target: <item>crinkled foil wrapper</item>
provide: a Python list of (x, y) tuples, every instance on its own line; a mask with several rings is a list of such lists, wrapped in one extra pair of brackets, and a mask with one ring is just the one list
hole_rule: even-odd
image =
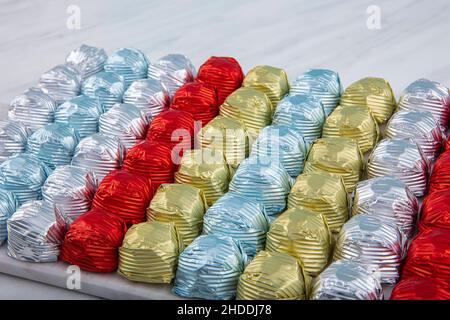
[(99, 100), (81, 94), (80, 96), (76, 97), (61, 104), (57, 109), (54, 116), (56, 123), (65, 124), (76, 130), (79, 134), (80, 138), (83, 138), (98, 132), (98, 122), (100, 117), (105, 111)]
[(85, 168), (69, 165), (65, 165), (57, 168), (49, 175), (42, 188), (42, 196), (45, 201), (50, 204), (58, 207), (67, 222), (71, 223), (76, 220), (79, 216), (90, 210), (93, 198), (98, 186), (97, 178), (93, 172)]
[(282, 214), (271, 224), (270, 229), (267, 235), (266, 250), (273, 252), (284, 252), (294, 257), (299, 261), (308, 275), (314, 277), (318, 275), (324, 270), (328, 263), (333, 249), (333, 237), (324, 217), (320, 214), (301, 207), (297, 208), (289, 209)]
[(178, 170), (175, 174), (175, 182), (177, 183), (188, 184), (203, 190), (208, 204), (210, 206), (228, 191), (228, 187), (232, 174), (232, 168), (227, 164), (223, 155), (219, 151), (215, 150), (213, 156), (210, 149), (198, 149), (186, 152), (183, 156)]
[(19, 205), (17, 200), (15, 196), (10, 192), (6, 190), (0, 189), (0, 246), (6, 240), (7, 236), (7, 221), (17, 209)]
[(7, 222), (8, 228), (8, 242), (7, 251), (9, 256), (19, 260), (33, 262), (50, 262), (57, 261), (64, 238), (67, 227), (65, 220), (57, 208), (41, 200), (34, 200), (26, 203), (19, 207), (17, 210)]
[(444, 137), (441, 127), (437, 124), (432, 114), (428, 111), (404, 110), (400, 110), (394, 114), (387, 124), (385, 131), (385, 136), (388, 138), (412, 138), (419, 146), (430, 163), (435, 160), (440, 153)]
[(320, 171), (341, 175), (344, 181), (347, 191), (351, 193), (363, 174), (365, 166), (365, 161), (357, 143), (350, 139), (342, 137), (331, 137), (329, 138), (325, 138), (317, 139), (313, 144), (308, 155), (308, 157), (304, 167), (304, 172), (308, 173)]
[(31, 134), (31, 130), (20, 122), (9, 120), (0, 120), (0, 163), (8, 159), (8, 157), (25, 152), (27, 140), (30, 134)]
[(177, 228), (181, 241), (187, 246), (197, 237), (201, 234), (202, 230), (204, 215), (208, 207), (204, 193), (201, 189), (185, 184), (163, 184), (158, 189), (151, 201), (149, 207), (147, 208), (146, 215), (148, 221), (174, 222)]
[(147, 75), (149, 79), (154, 79), (163, 83), (168, 90), (170, 97), (172, 97), (179, 88), (186, 83), (194, 81), (196, 75), (196, 71), (195, 67), (187, 56), (180, 54), (169, 54), (159, 58), (156, 62), (150, 63), (149, 62)]
[(193, 298), (200, 298), (212, 300), (227, 300), (234, 299), (239, 278), (248, 262), (248, 258), (243, 248), (240, 243), (235, 241), (230, 237), (222, 235), (210, 234), (212, 235), (203, 235), (195, 239), (180, 255), (178, 264), (178, 268), (173, 288), (173, 292), (179, 296)]
[(264, 65), (260, 65), (255, 67), (248, 71), (245, 77), (243, 82), (243, 86), (255, 89), (265, 93), (270, 100), (274, 110), (278, 103), (285, 95), (289, 93), (289, 86), (288, 77), (286, 73), (283, 69), (277, 68), (270, 66)]
[(55, 100), (38, 88), (30, 88), (20, 95), (15, 97), (10, 104), (8, 115), (8, 118), (22, 123), (34, 131), (50, 123), (54, 122), (54, 114), (57, 108), (57, 104)]
[(294, 180), (289, 175), (285, 169), (275, 161), (270, 158), (256, 157), (251, 157), (246, 159), (241, 163), (232, 180), (229, 187), (230, 191), (235, 192), (252, 200), (262, 203), (265, 207), (266, 213), (271, 221), (286, 208), (286, 199), (289, 193)]
[(244, 122), (238, 119), (230, 118), (222, 116), (217, 116), (197, 133), (197, 140), (199, 141), (201, 148), (207, 148), (213, 150), (218, 150), (223, 153), (228, 164), (234, 168), (237, 168), (241, 161), (248, 157), (249, 151), (249, 138), (246, 131)]
[(304, 163), (306, 159), (307, 153), (309, 146), (305, 141), (302, 135), (297, 131), (286, 125), (272, 125), (263, 129), (253, 145), (252, 150), (252, 156), (272, 157), (273, 160), (279, 161), (289, 174), (291, 177), (296, 178), (303, 170)]
[(243, 121), (248, 132), (251, 138), (254, 139), (258, 136), (261, 130), (272, 122), (272, 114), (273, 112), (272, 105), (268, 97), (263, 92), (250, 88), (240, 88), (231, 94), (220, 107), (220, 115), (225, 117), (232, 118)]
[(417, 217), (419, 205), (418, 200), (407, 186), (400, 180), (393, 177), (386, 176), (384, 177), (379, 177), (359, 182), (353, 194), (352, 215), (363, 214), (373, 215), (391, 224), (395, 224), (409, 239), (413, 234)]
[(357, 141), (362, 153), (366, 153), (374, 148), (380, 138), (380, 131), (378, 125), (366, 107), (360, 106), (338, 106), (327, 118), (323, 127), (322, 137), (326, 138), (329, 137), (346, 137)]
[(104, 65), (104, 69), (108, 72), (112, 72), (122, 76), (125, 82), (125, 86), (128, 87), (132, 82), (137, 80), (146, 78), (147, 76), (148, 64), (149, 62), (145, 54), (138, 50), (130, 48), (120, 48), (111, 54), (106, 61)]
[(296, 181), (292, 188), (288, 198), (288, 208), (292, 208), (303, 207), (309, 210), (322, 214), (326, 220), (330, 230), (334, 233), (339, 232), (342, 226), (348, 219), (348, 215), (349, 201), (344, 182), (341, 176), (325, 172), (317, 171), (318, 172), (305, 173), (297, 177)]
[(91, 170), (95, 173), (100, 183), (106, 175), (111, 171), (120, 168), (126, 153), (126, 149), (120, 140), (115, 137), (108, 137), (98, 133), (82, 139), (75, 149), (71, 164)]
[(184, 247), (179, 237), (175, 224), (171, 222), (165, 222), (154, 221), (150, 222), (145, 222), (132, 226), (125, 235), (122, 245), (119, 249), (119, 260), (118, 273), (132, 281), (154, 283), (170, 283), (175, 276), (178, 259), (179, 254), (183, 251)]
[(430, 111), (433, 115), (436, 122), (444, 128), (448, 127), (450, 116), (450, 102), (449, 89), (445, 86), (437, 82), (424, 79), (419, 79), (410, 84), (402, 93), (399, 100), (398, 107), (401, 110), (407, 110)]
[(420, 219), (419, 228), (422, 229), (431, 227), (435, 227), (443, 229), (450, 231), (450, 189), (447, 189), (434, 192), (425, 197), (422, 203), (420, 215)]
[(150, 121), (152, 119), (163, 111), (168, 109), (170, 105), (170, 95), (167, 89), (160, 81), (153, 79), (143, 79), (134, 81), (124, 93), (123, 98), (124, 103), (133, 104), (141, 110), (147, 117)]
[(339, 260), (334, 262), (329, 266), (314, 280), (312, 288), (311, 297), (312, 300), (384, 300), (383, 289), (380, 282), (380, 277), (376, 267), (364, 265), (354, 261), (349, 261)]
[(44, 127), (35, 131), (28, 139), (26, 150), (29, 154), (37, 158), (53, 169), (58, 166), (70, 164), (76, 147), (80, 139), (77, 131), (67, 125), (58, 123), (53, 123), (47, 125)]
[(437, 160), (434, 165), (430, 178), (430, 182), (429, 193), (433, 193), (437, 191), (450, 189), (450, 151), (447, 150), (439, 156)]
[(65, 101), (73, 98), (80, 94), (81, 86), (81, 75), (80, 71), (76, 68), (68, 64), (59, 65), (44, 73), (40, 78), (38, 86), (45, 93), (49, 95), (59, 104)]
[(12, 192), (17, 199), (20, 205), (31, 200), (36, 200), (41, 198), (41, 188), (51, 171), (49, 167), (39, 160), (27, 154), (23, 154), (11, 157), (5, 161), (0, 166), (0, 188)]
[(383, 78), (367, 77), (353, 83), (346, 88), (341, 98), (340, 104), (343, 106), (367, 106), (374, 118), (379, 124), (384, 123), (390, 118), (396, 107), (396, 102), (393, 90), (389, 82)]
[(339, 74), (334, 71), (326, 69), (309, 69), (304, 73), (297, 77), (295, 81), (290, 86), (289, 95), (297, 95), (299, 94), (312, 96), (320, 100), (324, 107), (325, 112), (327, 116), (339, 105), (341, 96), (343, 90), (340, 79)]
[(106, 111), (110, 109), (114, 104), (122, 102), (123, 96), (126, 89), (124, 79), (122, 76), (112, 72), (104, 72), (102, 71), (90, 77), (83, 82), (82, 89), (82, 94), (83, 94), (100, 101)]
[(79, 47), (73, 50), (67, 55), (66, 59), (66, 63), (73, 66), (79, 70), (83, 81), (84, 80), (96, 73), (102, 71), (105, 63), (108, 57), (104, 49), (91, 46), (83, 44)]
[(311, 279), (305, 272), (297, 260), (293, 257), (285, 253), (277, 252), (260, 251), (245, 269), (239, 280), (236, 299), (241, 300), (307, 300), (309, 294)]
[(406, 238), (396, 225), (388, 223), (383, 218), (372, 215), (362, 214), (353, 217), (344, 225), (338, 237), (334, 252), (334, 260), (346, 260), (355, 261), (368, 266), (377, 266), (380, 274), (381, 283), (390, 284), (395, 284), (398, 280), (402, 260), (406, 252)]
[(229, 192), (217, 201), (214, 205), (209, 208), (204, 217), (203, 230), (203, 234), (221, 234), (230, 236), (235, 240), (240, 241), (249, 258), (253, 258), (258, 252), (264, 249), (266, 240), (266, 234), (269, 228), (269, 224), (263, 205), (255, 201), (243, 197), (233, 192)]
[(390, 299), (393, 300), (450, 300), (450, 295), (449, 284), (443, 281), (438, 280), (431, 278), (413, 277), (402, 279), (394, 288), (391, 295)]
[(303, 136), (306, 142), (311, 143), (321, 136), (323, 124), (324, 124), (326, 115), (321, 102), (312, 96), (302, 95), (296, 95), (292, 96), (287, 96), (280, 101), (273, 116), (273, 125), (287, 125), (296, 130)]
[(120, 139), (124, 146), (128, 149), (141, 142), (146, 138), (148, 123), (149, 123), (147, 118), (135, 105), (123, 103), (121, 104), (116, 104), (106, 112), (99, 117), (99, 132), (107, 136), (114, 136)]
[(425, 195), (427, 191), (427, 183), (429, 167), (425, 156), (416, 143), (411, 139), (384, 139), (373, 150), (369, 157), (367, 168), (367, 174), (368, 178), (383, 176), (393, 176), (399, 179), (405, 183), (415, 195), (419, 197)]

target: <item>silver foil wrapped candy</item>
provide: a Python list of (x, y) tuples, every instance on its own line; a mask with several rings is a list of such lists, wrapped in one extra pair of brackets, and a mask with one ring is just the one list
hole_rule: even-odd
[(19, 205), (17, 200), (15, 196), (11, 192), (1, 189), (0, 190), (0, 246), (6, 240), (7, 236), (7, 221), (16, 210)]
[(123, 77), (125, 82), (126, 88), (134, 81), (139, 79), (143, 79), (147, 77), (148, 61), (145, 55), (140, 51), (135, 49), (129, 48), (120, 48), (111, 54), (108, 58), (104, 66), (105, 71), (109, 72), (113, 72)]
[(0, 120), (0, 163), (6, 160), (8, 157), (25, 152), (27, 140), (31, 132), (28, 128), (19, 122), (15, 121), (7, 120)]
[(80, 71), (72, 66), (65, 64), (67, 65), (59, 65), (46, 72), (40, 77), (39, 84), (40, 89), (45, 93), (49, 95), (59, 104), (76, 96), (79, 95), (81, 88), (81, 76)]
[(83, 81), (84, 80), (96, 73), (97, 73), (103, 70), (103, 67), (108, 57), (104, 49), (90, 46), (84, 44), (79, 47), (73, 50), (67, 55), (66, 59), (66, 63), (77, 68), (80, 72)]
[(103, 106), (105, 110), (109, 110), (115, 103), (122, 103), (123, 95), (126, 89), (124, 79), (123, 77), (117, 74), (110, 72), (100, 72), (85, 80), (82, 87), (82, 92), (83, 94), (95, 99), (98, 99)]
[(368, 178), (384, 176), (393, 176), (404, 182), (416, 196), (420, 197), (426, 194), (427, 190), (428, 170), (429, 172), (428, 163), (425, 156), (416, 143), (411, 139), (384, 139), (373, 150), (369, 157), (367, 168), (367, 174)]

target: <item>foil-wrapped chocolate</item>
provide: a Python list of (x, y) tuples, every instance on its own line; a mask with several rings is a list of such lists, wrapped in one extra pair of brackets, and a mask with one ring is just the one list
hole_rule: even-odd
[(84, 80), (96, 73), (102, 71), (105, 63), (108, 57), (104, 49), (91, 46), (83, 44), (79, 47), (73, 50), (67, 55), (66, 59), (66, 63), (77, 68), (80, 72), (83, 81)]
[(422, 203), (420, 214), (420, 218), (419, 229), (423, 229), (433, 227), (444, 229), (450, 231), (450, 189), (446, 189), (433, 192), (427, 195), (424, 199)]
[(8, 241), (7, 252), (9, 256), (19, 260), (33, 262), (50, 262), (57, 261), (64, 238), (67, 226), (65, 221), (58, 209), (42, 200), (34, 200), (21, 205), (7, 222), (8, 228)]
[(382, 78), (366, 77), (353, 83), (346, 88), (341, 98), (340, 104), (343, 106), (366, 106), (370, 111), (374, 118), (379, 124), (384, 123), (389, 119), (396, 107), (396, 100), (391, 86), (388, 81)]
[(8, 157), (25, 152), (27, 140), (32, 131), (20, 122), (9, 120), (0, 120), (0, 163), (6, 160)]
[(431, 277), (427, 277), (425, 278), (417, 276), (412, 277), (408, 277), (401, 280), (394, 288), (391, 295), (390, 300), (397, 300), (450, 300), (450, 292), (449, 283), (444, 281), (438, 280)]
[(178, 268), (173, 288), (173, 292), (179, 296), (191, 298), (200, 298), (214, 300), (229, 300), (235, 297), (239, 277), (244, 270), (248, 262), (248, 258), (243, 248), (240, 243), (235, 241), (230, 237), (222, 235), (210, 234), (212, 235), (203, 235), (195, 239), (180, 255), (178, 264)]
[(363, 214), (373, 215), (380, 218), (387, 223), (394, 224), (409, 238), (413, 235), (416, 220), (418, 212), (419, 204), (417, 199), (408, 187), (400, 180), (393, 177), (383, 176), (359, 182), (353, 194), (352, 215)]
[(240, 277), (237, 289), (237, 294), (236, 298), (239, 300), (307, 300), (309, 294), (311, 279), (305, 272), (297, 260), (293, 257), (285, 253), (279, 252), (260, 251), (248, 265)]
[(186, 152), (183, 156), (178, 170), (175, 174), (175, 183), (189, 184), (204, 191), (208, 206), (212, 204), (228, 191), (228, 187), (232, 174), (232, 170), (225, 161), (223, 154), (216, 150), (211, 155), (211, 150), (205, 149), (197, 149)]
[(270, 100), (274, 109), (278, 103), (289, 91), (289, 86), (288, 77), (286, 73), (283, 69), (277, 68), (270, 66), (264, 65), (260, 65), (255, 67), (248, 71), (245, 77), (243, 82), (243, 86), (255, 89), (265, 93)]
[(98, 132), (98, 122), (101, 115), (105, 111), (99, 100), (81, 94), (80, 96), (76, 97), (61, 104), (57, 109), (54, 116), (56, 123), (65, 124), (71, 127), (77, 131), (81, 139)]
[(126, 151), (125, 147), (119, 139), (115, 137), (107, 137), (100, 133), (98, 133), (82, 139), (75, 149), (71, 164), (77, 166), (93, 171), (96, 175), (100, 183), (106, 175), (111, 171), (120, 168), (125, 157)]
[(290, 86), (289, 94), (292, 95), (299, 95), (297, 94), (312, 96), (319, 99), (322, 103), (327, 117), (339, 104), (341, 95), (343, 90), (338, 72), (326, 69), (310, 69), (296, 78), (296, 79)]
[(311, 300), (384, 300), (383, 289), (380, 282), (380, 276), (375, 266), (369, 266), (353, 261), (338, 260), (329, 265), (313, 282), (311, 296)]
[(53, 98), (38, 88), (30, 88), (20, 95), (15, 97), (11, 102), (8, 114), (8, 118), (22, 123), (34, 131), (50, 123), (54, 122), (54, 114), (57, 108), (57, 103)]
[(123, 102), (129, 104), (133, 104), (141, 110), (147, 117), (150, 121), (152, 119), (163, 111), (169, 108), (170, 104), (170, 95), (167, 89), (160, 81), (153, 79), (141, 79), (133, 82), (123, 95)]
[(82, 94), (89, 96), (91, 98), (97, 99), (103, 106), (106, 111), (110, 109), (114, 104), (122, 102), (123, 96), (126, 89), (124, 79), (122, 76), (112, 72), (104, 72), (102, 71), (90, 77), (83, 82), (82, 90)]
[(147, 75), (149, 79), (154, 79), (163, 83), (168, 90), (170, 97), (172, 97), (179, 88), (186, 83), (194, 81), (196, 74), (196, 70), (194, 66), (187, 56), (180, 54), (169, 54), (160, 58), (155, 62), (148, 64), (148, 71)]
[(26, 150), (29, 154), (37, 158), (53, 169), (58, 166), (65, 165), (70, 163), (76, 147), (80, 139), (77, 131), (67, 125), (59, 123), (53, 123), (47, 125), (44, 127), (35, 131), (28, 139)]
[(70, 65), (67, 64), (63, 65), (59, 65), (46, 72), (40, 77), (39, 84), (39, 88), (45, 93), (49, 95), (59, 104), (65, 101), (73, 98), (80, 94), (81, 86), (81, 75), (79, 70)]
[(10, 192), (4, 189), (0, 189), (0, 246), (6, 240), (7, 236), (7, 221), (17, 209), (19, 205), (17, 200), (15, 196)]
[(12, 192), (18, 201), (19, 205), (31, 200), (41, 199), (41, 188), (51, 171), (49, 167), (36, 158), (28, 154), (21, 154), (9, 158), (0, 165), (0, 188)]
[(308, 155), (308, 157), (304, 167), (304, 172), (308, 173), (320, 171), (324, 171), (335, 174), (341, 175), (343, 179), (348, 192), (352, 191), (364, 173), (365, 162), (358, 145), (356, 142), (350, 139), (342, 137), (331, 137), (329, 138), (325, 138), (317, 139), (313, 144)]
[(138, 50), (130, 48), (120, 48), (112, 53), (105, 62), (104, 67), (105, 71), (115, 73), (123, 77), (126, 87), (128, 87), (132, 82), (137, 80), (147, 78), (148, 62), (149, 62), (144, 53)]
[(426, 194), (427, 188), (428, 170), (429, 172), (428, 163), (423, 153), (415, 142), (411, 139), (384, 139), (373, 150), (369, 157), (367, 168), (367, 172), (368, 178), (383, 176), (393, 176), (404, 182), (416, 196), (420, 197)]
[(297, 208), (289, 209), (283, 213), (271, 224), (270, 229), (267, 235), (266, 250), (272, 252), (283, 252), (289, 254), (297, 259), (303, 267), (306, 273), (312, 277), (318, 276), (327, 265), (333, 249), (333, 237), (324, 217), (320, 214), (301, 207)]
[(443, 140), (443, 133), (440, 126), (436, 122), (433, 116), (429, 111), (409, 110), (400, 110), (394, 114), (387, 124), (385, 131), (385, 136), (388, 138), (412, 138), (417, 144), (419, 146), (430, 163), (435, 160), (441, 151)]
[(148, 121), (147, 117), (134, 105), (125, 103), (121, 104), (116, 104), (106, 112), (99, 117), (99, 132), (110, 137), (117, 137), (122, 143), (128, 149), (141, 142), (145, 139), (147, 133)]
[(293, 181), (285, 169), (276, 161), (272, 162), (272, 158), (254, 157), (250, 157), (243, 161), (234, 175), (229, 187), (230, 190), (250, 199), (261, 203), (265, 206), (266, 212), (271, 222), (281, 212), (286, 208), (286, 199), (290, 191)]
[(322, 135), (322, 128), (325, 121), (325, 112), (322, 103), (316, 98), (312, 96), (302, 95), (295, 95), (293, 96), (287, 96), (280, 101), (273, 116), (273, 124), (278, 125), (287, 125), (296, 130), (302, 135), (307, 143), (311, 143)]
[(381, 217), (373, 215), (361, 214), (353, 217), (343, 226), (337, 240), (334, 252), (334, 260), (345, 260), (356, 261), (367, 266), (375, 265), (379, 268), (381, 283), (388, 284), (395, 284), (399, 277), (399, 272), (402, 260), (406, 251), (406, 238), (395, 224), (390, 224)]
[(424, 79), (419, 79), (410, 84), (402, 93), (399, 100), (398, 107), (401, 110), (407, 110), (430, 111), (433, 115), (436, 122), (444, 128), (448, 127), (450, 116), (450, 102), (449, 89), (445, 86), (437, 82)]
[(330, 229), (334, 233), (339, 232), (342, 226), (348, 219), (348, 196), (342, 176), (320, 171), (316, 172), (304, 173), (298, 176), (292, 188), (288, 198), (288, 208), (293, 208), (302, 207), (321, 214), (325, 218)]
[(261, 129), (265, 127), (271, 123), (273, 110), (271, 102), (267, 96), (263, 92), (250, 88), (240, 88), (231, 94), (220, 107), (219, 115), (236, 119), (243, 121), (251, 139), (255, 139), (258, 135)]
[(431, 174), (430, 179), (429, 193), (433, 193), (437, 191), (450, 189), (450, 149), (443, 153), (439, 156), (435, 163)]
[(380, 131), (378, 125), (366, 107), (360, 106), (338, 106), (327, 118), (323, 127), (322, 137), (326, 138), (329, 137), (344, 137), (352, 139), (358, 142), (361, 152), (365, 153), (373, 149), (380, 137)]
[(79, 216), (90, 210), (93, 198), (98, 186), (97, 178), (94, 173), (85, 168), (68, 165), (57, 167), (49, 176), (42, 187), (42, 196), (45, 201), (51, 205), (56, 205), (67, 222), (71, 223), (76, 220)]
[(213, 205), (209, 208), (204, 217), (203, 228), (203, 234), (220, 234), (227, 235), (240, 242), (249, 258), (253, 258), (259, 251), (264, 249), (266, 240), (266, 234), (269, 228), (269, 224), (265, 212), (264, 206), (260, 203), (244, 197), (234, 192), (228, 192)]
[(184, 247), (180, 239), (176, 228), (174, 222), (165, 222), (154, 221), (140, 223), (132, 226), (125, 235), (122, 245), (119, 249), (119, 260), (118, 273), (132, 281), (154, 283), (170, 283), (175, 276), (178, 259), (179, 254), (183, 251)]
[(204, 215), (208, 207), (204, 193), (201, 189), (185, 184), (163, 184), (158, 189), (151, 201), (146, 213), (147, 221), (174, 222), (177, 228), (181, 240), (186, 247), (197, 237), (201, 234)]
[(303, 170), (303, 168), (309, 146), (305, 141), (302, 135), (297, 131), (286, 125), (272, 125), (263, 129), (253, 145), (251, 155), (258, 157), (272, 157), (272, 160), (279, 161), (289, 174), (293, 178), (297, 177)]

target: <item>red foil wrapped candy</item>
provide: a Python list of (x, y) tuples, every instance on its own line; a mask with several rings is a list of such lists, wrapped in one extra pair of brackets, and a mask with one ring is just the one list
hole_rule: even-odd
[(392, 292), (391, 296), (391, 300), (450, 300), (450, 284), (445, 282), (440, 281), (432, 278), (427, 278), (414, 277), (410, 278), (402, 279), (395, 287)]
[(434, 166), (430, 179), (430, 183), (429, 192), (432, 193), (436, 191), (450, 189), (450, 151), (446, 151), (438, 158)]
[(450, 189), (437, 191), (428, 195), (423, 201), (421, 210), (420, 221), (419, 225), (421, 229), (429, 227), (436, 227), (448, 230), (450, 235)]

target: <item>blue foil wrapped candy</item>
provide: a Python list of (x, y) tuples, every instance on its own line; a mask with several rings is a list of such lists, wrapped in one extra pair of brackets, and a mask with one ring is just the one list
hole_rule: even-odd
[(7, 120), (0, 120), (0, 163), (6, 160), (8, 157), (25, 152), (27, 140), (31, 132), (28, 128), (19, 122), (15, 121)]
[(110, 72), (100, 72), (85, 80), (82, 87), (82, 92), (83, 94), (95, 99), (98, 99), (103, 106), (106, 111), (110, 109), (115, 103), (122, 103), (123, 95), (126, 89), (124, 79), (123, 77), (117, 74)]
[(39, 88), (45, 93), (49, 95), (59, 104), (76, 96), (79, 95), (81, 88), (81, 75), (79, 70), (70, 65), (59, 65), (46, 72), (40, 77), (39, 84)]
[(19, 205), (17, 200), (15, 196), (11, 192), (1, 189), (0, 190), (0, 246), (6, 240), (7, 236), (7, 221), (16, 210)]
[(148, 65), (148, 61), (145, 55), (140, 51), (135, 49), (129, 48), (120, 48), (111, 54), (108, 58), (104, 66), (105, 71), (115, 73), (122, 76), (124, 79), (127, 88), (133, 81), (146, 78), (147, 76)]
[(84, 44), (79, 47), (73, 50), (67, 55), (66, 59), (66, 63), (77, 68), (80, 72), (82, 79), (83, 80), (103, 70), (104, 65), (108, 57), (104, 49), (90, 46)]
[(248, 258), (241, 244), (235, 241), (230, 237), (222, 235), (210, 234), (212, 235), (203, 235), (195, 239), (181, 254), (179, 258), (178, 267), (173, 289), (174, 293), (183, 297), (208, 299), (217, 300), (226, 300), (233, 299), (235, 295), (239, 277), (244, 270), (248, 262)]

